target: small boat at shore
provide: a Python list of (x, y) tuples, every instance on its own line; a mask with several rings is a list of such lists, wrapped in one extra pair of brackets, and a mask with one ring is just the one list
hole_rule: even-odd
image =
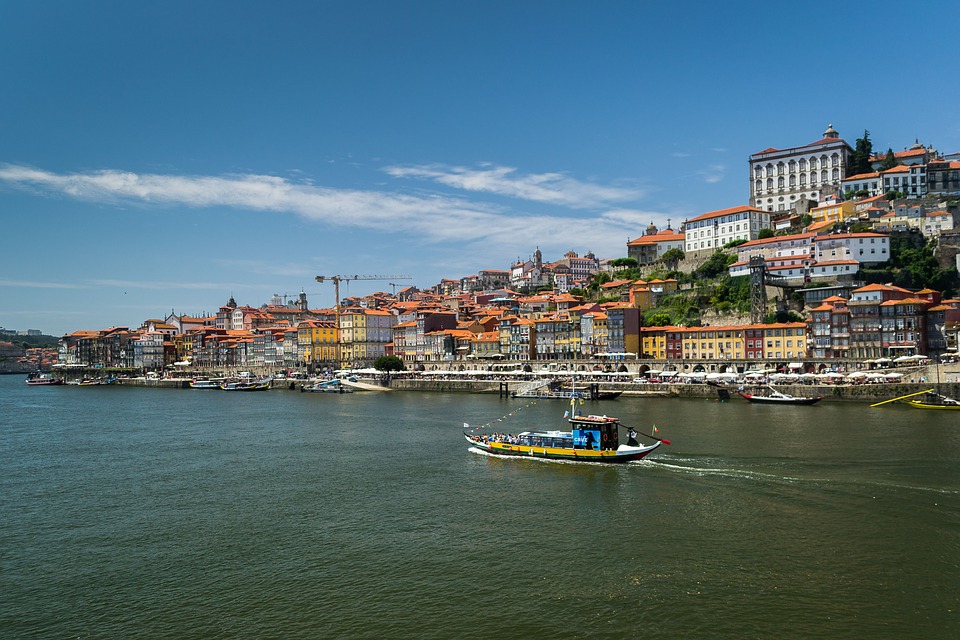
[(768, 394), (754, 394), (743, 392), (738, 392), (740, 396), (752, 403), (765, 404), (798, 405), (813, 405), (823, 399), (823, 396), (815, 396), (809, 397), (795, 396), (781, 392), (771, 387)]
[(50, 373), (38, 371), (28, 374), (25, 381), (28, 386), (47, 386), (60, 385), (64, 384), (64, 380), (55, 377)]
[[(670, 444), (669, 440), (646, 434), (642, 434), (622, 424), (618, 418), (601, 415), (571, 414), (576, 407), (576, 398), (571, 401), (571, 410), (566, 413), (570, 426), (569, 430), (524, 431), (516, 435), (475, 433), (464, 432), (464, 436), (472, 448), (488, 454), (552, 460), (603, 463), (620, 463), (641, 460), (663, 444)], [(648, 445), (640, 444), (636, 439), (638, 434), (655, 441)], [(621, 443), (619, 429), (627, 429), (627, 442)], [(470, 428), (465, 422), (464, 427)]]
[(960, 401), (943, 395), (938, 392), (927, 392), (922, 399), (906, 400), (905, 404), (914, 408), (932, 410), (960, 410)]
[(309, 385), (303, 385), (300, 389), (301, 392), (323, 393), (352, 393), (353, 389), (342, 384), (342, 380), (336, 379), (334, 380), (322, 381)]
[(221, 389), (223, 381), (218, 379), (193, 379), (190, 383), (190, 388), (195, 389)]
[(270, 390), (271, 386), (271, 382), (268, 380), (259, 380), (255, 381), (245, 380), (238, 380), (234, 381), (225, 381), (221, 383), (220, 388), (221, 390), (230, 391), (263, 391)]

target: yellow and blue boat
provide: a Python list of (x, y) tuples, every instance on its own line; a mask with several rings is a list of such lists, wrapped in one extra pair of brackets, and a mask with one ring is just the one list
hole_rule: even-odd
[[(525, 431), (514, 436), (502, 434), (473, 434), (465, 431), (464, 435), (471, 447), (489, 454), (581, 462), (610, 463), (621, 463), (643, 459), (663, 444), (670, 444), (669, 440), (638, 432), (621, 424), (618, 418), (601, 415), (576, 415), (569, 418), (570, 430)], [(635, 439), (638, 434), (656, 441), (649, 445), (642, 445)], [(627, 430), (627, 443), (621, 443), (619, 432), (621, 428)]]

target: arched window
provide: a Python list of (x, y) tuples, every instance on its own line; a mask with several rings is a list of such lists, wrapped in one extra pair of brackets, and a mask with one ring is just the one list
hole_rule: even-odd
[(828, 173), (825, 169), (821, 171), (821, 177), (820, 175), (821, 182), (827, 182), (828, 178)]
[(770, 177), (774, 174), (773, 165), (769, 162), (766, 166), (766, 171), (765, 176)]
[(831, 156), (831, 166), (834, 167), (838, 167), (839, 165), (839, 154), (835, 153)]
[(773, 182), (772, 178), (767, 178), (766, 185), (767, 189), (769, 190), (773, 188)]
[(832, 180), (836, 182), (839, 178), (839, 169), (835, 168), (832, 171)]
[(783, 175), (785, 172), (785, 166), (783, 162), (779, 162), (777, 166), (777, 175)]
[(806, 170), (806, 160), (801, 158), (798, 163), (798, 167), (801, 172)]
[(789, 163), (788, 167), (788, 171), (792, 174), (796, 172), (796, 162), (792, 160)]
[(800, 183), (801, 187), (806, 185), (806, 174), (801, 172), (800, 177)]
[(762, 189), (762, 181), (758, 179), (755, 183), (755, 188), (756, 192), (760, 192)]
[(789, 176), (789, 183), (790, 187), (792, 187), (796, 186), (796, 175), (791, 173)]
[(778, 178), (778, 187), (779, 189), (783, 189), (784, 185), (784, 179), (782, 176)]

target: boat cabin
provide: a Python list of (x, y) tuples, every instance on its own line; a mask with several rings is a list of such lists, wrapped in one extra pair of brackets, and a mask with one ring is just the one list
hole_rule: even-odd
[(573, 441), (574, 448), (598, 450), (616, 449), (619, 445), (619, 419), (610, 417), (593, 415), (585, 416), (578, 415), (569, 419), (572, 427)]

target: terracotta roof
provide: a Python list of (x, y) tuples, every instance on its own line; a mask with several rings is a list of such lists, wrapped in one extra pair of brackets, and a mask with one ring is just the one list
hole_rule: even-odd
[(726, 209), (709, 212), (688, 220), (688, 222), (694, 222), (737, 213), (750, 212), (765, 213), (763, 210), (745, 205), (738, 206)]

